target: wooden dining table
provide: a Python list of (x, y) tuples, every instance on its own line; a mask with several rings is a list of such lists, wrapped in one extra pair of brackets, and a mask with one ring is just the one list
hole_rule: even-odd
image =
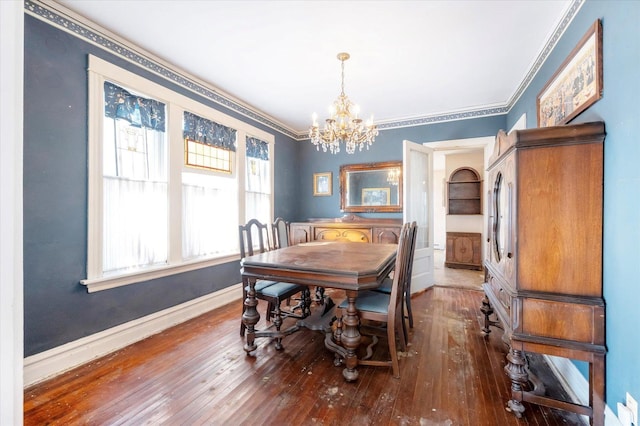
[[(306, 327), (312, 329), (325, 331), (325, 346), (340, 355), (344, 359), (345, 367), (342, 374), (347, 381), (354, 381), (358, 378), (356, 350), (361, 342), (358, 313), (356, 307), (358, 292), (379, 287), (394, 267), (397, 248), (397, 244), (367, 244), (356, 242), (343, 242), (313, 241), (283, 248), (243, 258), (241, 272), (244, 286), (249, 288), (244, 304), (245, 308), (242, 318), (247, 330), (244, 349), (248, 354), (257, 348), (255, 341), (256, 337), (282, 337)], [(306, 318), (285, 330), (255, 330), (260, 317), (257, 308), (258, 302), (255, 291), (256, 280), (270, 280), (344, 290), (348, 304), (343, 320), (339, 341), (331, 337), (327, 322), (334, 315), (320, 310), (314, 314), (323, 325), (318, 327), (318, 321)]]

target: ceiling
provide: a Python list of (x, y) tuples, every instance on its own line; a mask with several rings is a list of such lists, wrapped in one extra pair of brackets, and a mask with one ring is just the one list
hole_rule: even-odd
[(340, 92), (340, 63), (336, 57), (339, 52), (348, 52), (352, 56), (345, 64), (345, 93), (359, 106), (363, 119), (373, 115), (376, 123), (392, 123), (397, 121), (509, 106), (570, 8), (573, 0), (519, 1), (263, 1), (151, 0), (58, 0), (60, 4), (259, 111), (294, 132), (303, 133), (310, 126), (312, 112), (317, 112), (321, 122), (327, 115), (328, 107)]

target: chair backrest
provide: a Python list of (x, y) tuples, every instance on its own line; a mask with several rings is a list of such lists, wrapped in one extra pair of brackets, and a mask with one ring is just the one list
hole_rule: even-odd
[(399, 239), (395, 265), (395, 269), (389, 302), (388, 315), (390, 320), (394, 318), (402, 312), (402, 303), (404, 303), (403, 294), (404, 296), (404, 288), (406, 280), (407, 266), (409, 259), (411, 241), (411, 226), (409, 223), (405, 223), (402, 228)]
[(406, 266), (405, 279), (405, 292), (410, 298), (411, 286), (412, 270), (416, 244), (417, 234), (417, 224), (414, 220), (409, 226), (409, 246), (407, 255), (408, 259)]
[(274, 244), (274, 248), (283, 248), (289, 246), (289, 225), (283, 218), (279, 217), (275, 219), (272, 225), (273, 240)]
[(269, 233), (267, 224), (263, 224), (256, 219), (251, 219), (244, 225), (239, 225), (239, 234), (240, 252), (241, 258), (268, 251), (272, 248), (269, 241)]

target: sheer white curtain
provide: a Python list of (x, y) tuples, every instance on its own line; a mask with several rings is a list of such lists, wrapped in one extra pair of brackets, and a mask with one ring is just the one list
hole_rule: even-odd
[(271, 180), (270, 165), (269, 161), (251, 157), (247, 157), (246, 172), (246, 205), (245, 209), (246, 213), (246, 221), (256, 217), (260, 222), (269, 224), (271, 220)]
[(183, 215), (182, 250), (184, 260), (216, 254), (222, 254), (234, 252), (238, 246), (238, 230), (237, 226), (238, 218), (237, 187), (235, 179), (203, 174), (184, 172), (183, 177)]
[(103, 179), (103, 236), (103, 273), (120, 272), (147, 266), (166, 263), (168, 254), (168, 194), (165, 133), (158, 131), (131, 126), (128, 122), (105, 117), (105, 149)]

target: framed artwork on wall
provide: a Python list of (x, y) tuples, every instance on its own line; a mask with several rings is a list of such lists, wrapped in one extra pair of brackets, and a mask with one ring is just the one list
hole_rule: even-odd
[(323, 173), (314, 173), (313, 178), (313, 196), (328, 196), (332, 195), (332, 172), (325, 172)]
[(541, 91), (537, 98), (537, 105), (538, 127), (546, 127), (566, 124), (602, 97), (603, 85), (602, 42), (602, 26), (600, 20), (596, 20)]
[(390, 188), (362, 188), (362, 205), (367, 206), (381, 206), (390, 205)]

